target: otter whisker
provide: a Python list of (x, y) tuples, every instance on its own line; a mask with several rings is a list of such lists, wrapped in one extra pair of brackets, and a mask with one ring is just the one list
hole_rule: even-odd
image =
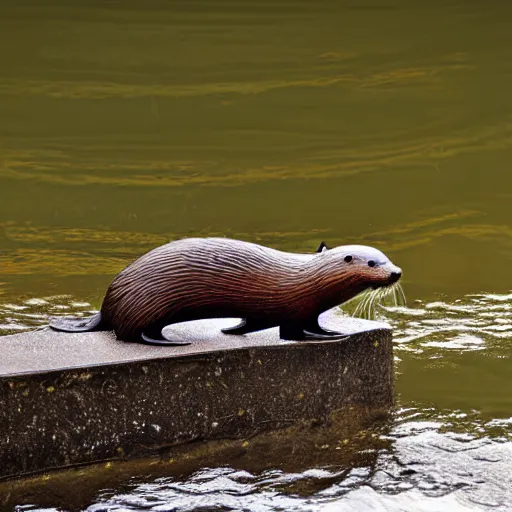
[(375, 318), (375, 315), (376, 307), (381, 298), (382, 294), (380, 290), (377, 290), (377, 292), (373, 294), (372, 298), (371, 299), (369, 311), (368, 318), (371, 319)]
[(360, 316), (361, 308), (364, 303), (365, 298), (366, 296), (366, 292), (363, 292), (363, 294), (361, 294), (354, 299), (348, 302), (357, 301), (359, 297), (360, 302), (356, 305), (356, 306), (352, 314), (353, 316), (358, 317)]
[(380, 305), (386, 304), (385, 303), (390, 295), (391, 291), (389, 287), (388, 287), (381, 289), (377, 302), (375, 306), (375, 311), (377, 308), (377, 306), (382, 306)]
[(392, 292), (394, 304), (395, 308), (396, 307), (398, 306), (398, 302), (397, 291), (396, 286), (393, 286), (392, 288)]
[(405, 294), (401, 285), (402, 284), (396, 283), (397, 290), (399, 294), (400, 300), (400, 305), (402, 306), (406, 306), (407, 303)]
[(350, 301), (348, 302), (351, 303), (354, 301), (357, 305), (353, 311), (352, 316), (357, 317), (366, 318), (366, 310), (367, 304), (370, 299), (372, 294), (372, 290), (366, 290), (360, 294)]
[(379, 289), (374, 295), (372, 302), (372, 318), (375, 318), (376, 314), (377, 306), (385, 299), (387, 292), (385, 289)]
[(373, 318), (375, 302), (378, 296), (379, 292), (379, 290), (373, 290), (369, 295), (366, 307), (366, 316), (365, 318), (369, 319)]
[(380, 301), (383, 293), (382, 288), (377, 290), (372, 290), (369, 295), (366, 305), (366, 314), (365, 318), (370, 319), (374, 319), (375, 315), (376, 304)]
[(366, 305), (366, 309), (365, 314), (366, 312), (365, 318), (370, 319), (371, 319), (373, 310), (373, 305), (375, 298), (376, 294), (375, 292), (371, 292), (368, 297), (368, 299)]
[(398, 282), (394, 284), (374, 290), (366, 290), (346, 303), (350, 308), (351, 303), (355, 306), (352, 311), (351, 316), (367, 319), (374, 319), (376, 315), (379, 306), (384, 306), (387, 304), (393, 307), (397, 307), (406, 303), (405, 295), (401, 286)]
[(405, 306), (406, 304), (406, 299), (405, 294), (402, 287), (401, 287), (400, 283), (396, 283), (392, 285), (390, 292), (392, 293), (393, 299), (393, 305), (394, 307)]
[(364, 318), (369, 318), (371, 314), (371, 310), (370, 310), (372, 302), (373, 294), (375, 292), (371, 291), (366, 298), (366, 300), (364, 304)]

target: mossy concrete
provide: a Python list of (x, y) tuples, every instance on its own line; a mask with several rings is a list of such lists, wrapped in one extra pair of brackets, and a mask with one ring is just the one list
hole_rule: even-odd
[(333, 411), (355, 405), (370, 408), (387, 408), (393, 403), (393, 362), (391, 329), (386, 324), (350, 319), (329, 311), (321, 318), (323, 325), (348, 333), (346, 340), (333, 342), (286, 342), (279, 339), (277, 328), (244, 336), (230, 336), (221, 334), (219, 329), (237, 322), (231, 319), (200, 321), (173, 327), (173, 335), (192, 340), (192, 345), (176, 347), (156, 347), (118, 342), (111, 332), (74, 334), (57, 333), (47, 329), (0, 338), (2, 353), (0, 361), (0, 477), (13, 477), (49, 469), (146, 454), (159, 449), (198, 440), (239, 438), (305, 421), (323, 422)]

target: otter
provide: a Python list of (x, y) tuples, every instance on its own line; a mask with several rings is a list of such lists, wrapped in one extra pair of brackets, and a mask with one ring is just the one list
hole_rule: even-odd
[(287, 340), (342, 339), (343, 334), (321, 328), (317, 318), (323, 312), (347, 301), (365, 290), (391, 286), (401, 278), (402, 270), (393, 264), (382, 252), (369, 246), (347, 245), (329, 249), (323, 241), (314, 254), (285, 252), (249, 242), (225, 238), (185, 238), (158, 247), (143, 255), (120, 272), (110, 284), (99, 312), (88, 318), (54, 317), (50, 319), (50, 327), (56, 331), (75, 332), (114, 330), (118, 340), (160, 345), (181, 345), (190, 343), (167, 338), (162, 332), (163, 327), (171, 324), (200, 319), (228, 317), (242, 318), (242, 322), (221, 332), (240, 335), (279, 326), (280, 338)]

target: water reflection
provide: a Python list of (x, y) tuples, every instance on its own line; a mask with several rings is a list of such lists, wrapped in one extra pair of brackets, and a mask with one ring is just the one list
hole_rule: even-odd
[[(312, 512), (342, 510), (374, 511), (447, 510), (508, 510), (512, 503), (510, 460), (512, 453), (512, 420), (486, 421), (476, 412), (448, 411), (415, 407), (398, 409), (392, 422), (379, 421), (348, 438), (334, 426), (285, 435), (263, 435), (247, 442), (234, 442), (196, 460), (177, 459), (170, 463), (162, 458), (142, 462), (118, 464), (108, 470), (100, 467), (78, 471), (73, 475), (48, 477), (42, 490), (40, 480), (11, 489), (14, 500), (27, 491), (30, 498), (17, 502), (34, 503), (55, 510), (58, 501), (60, 510), (83, 510), (88, 512), (132, 510), (181, 511), (245, 510), (253, 512), (291, 510)], [(81, 491), (73, 494), (70, 486)], [(23, 509), (34, 510), (35, 505)]]

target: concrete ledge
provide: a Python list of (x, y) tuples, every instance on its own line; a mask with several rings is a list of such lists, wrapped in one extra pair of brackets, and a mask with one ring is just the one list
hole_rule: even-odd
[(2, 410), (0, 426), (0, 478), (12, 477), (49, 469), (145, 454), (159, 449), (200, 439), (239, 438), (305, 421), (323, 421), (335, 410), (354, 405), (376, 408), (389, 407), (393, 401), (393, 363), (391, 331), (387, 324), (350, 319), (329, 311), (320, 319), (326, 327), (345, 332), (351, 336), (342, 342), (286, 342), (279, 340), (277, 328), (240, 337), (223, 335), (219, 328), (236, 324), (234, 319), (199, 321), (172, 327), (174, 335), (193, 340), (192, 345), (181, 347), (156, 347), (118, 342), (111, 333), (66, 334), (43, 330), (0, 338), (2, 356), (0, 362), (0, 406)]

